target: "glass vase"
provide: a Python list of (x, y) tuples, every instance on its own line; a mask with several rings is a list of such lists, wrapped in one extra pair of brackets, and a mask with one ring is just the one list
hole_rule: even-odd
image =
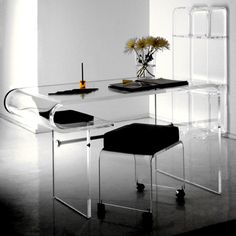
[(140, 62), (138, 57), (137, 54), (135, 58), (136, 64), (136, 76), (139, 78), (155, 78), (156, 64), (155, 56), (151, 61), (148, 62), (144, 60), (145, 61)]

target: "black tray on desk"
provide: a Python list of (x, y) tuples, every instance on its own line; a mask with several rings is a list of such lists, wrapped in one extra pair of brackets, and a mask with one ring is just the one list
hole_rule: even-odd
[(48, 93), (48, 95), (72, 95), (83, 94), (87, 94), (98, 90), (98, 88), (85, 88), (83, 89), (78, 89), (66, 90), (54, 92)]

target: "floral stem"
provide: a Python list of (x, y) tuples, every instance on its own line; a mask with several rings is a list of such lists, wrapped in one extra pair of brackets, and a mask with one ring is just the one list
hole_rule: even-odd
[(145, 77), (145, 71), (150, 75), (153, 77), (155, 77), (155, 75), (151, 73), (148, 69), (148, 65), (143, 65), (137, 72), (137, 77)]

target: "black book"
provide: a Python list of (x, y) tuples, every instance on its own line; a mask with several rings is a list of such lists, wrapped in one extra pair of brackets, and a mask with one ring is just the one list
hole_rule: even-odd
[(113, 89), (117, 91), (129, 92), (133, 92), (149, 90), (154, 89), (160, 89), (174, 87), (188, 85), (188, 81), (184, 81), (165, 79), (161, 78), (157, 79), (147, 78), (143, 78), (145, 79), (138, 79), (134, 81), (126, 83), (119, 83), (111, 84), (110, 83), (109, 88)]
[(146, 83), (150, 85), (152, 85), (156, 88), (167, 88), (181, 86), (188, 85), (188, 81), (178, 80), (173, 80), (161, 78), (155, 79), (149, 78), (145, 78), (143, 79), (139, 79), (135, 81), (139, 82)]
[(153, 88), (152, 84), (151, 87), (149, 84), (135, 81), (131, 81), (133, 82), (124, 83), (120, 83), (110, 84), (108, 87), (113, 90), (121, 92), (132, 92), (143, 91), (153, 89)]

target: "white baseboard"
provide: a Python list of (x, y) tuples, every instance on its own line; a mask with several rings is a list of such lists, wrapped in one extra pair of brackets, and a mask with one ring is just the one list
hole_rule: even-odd
[(226, 138), (234, 140), (236, 140), (236, 134), (228, 132), (224, 134), (223, 137)]

